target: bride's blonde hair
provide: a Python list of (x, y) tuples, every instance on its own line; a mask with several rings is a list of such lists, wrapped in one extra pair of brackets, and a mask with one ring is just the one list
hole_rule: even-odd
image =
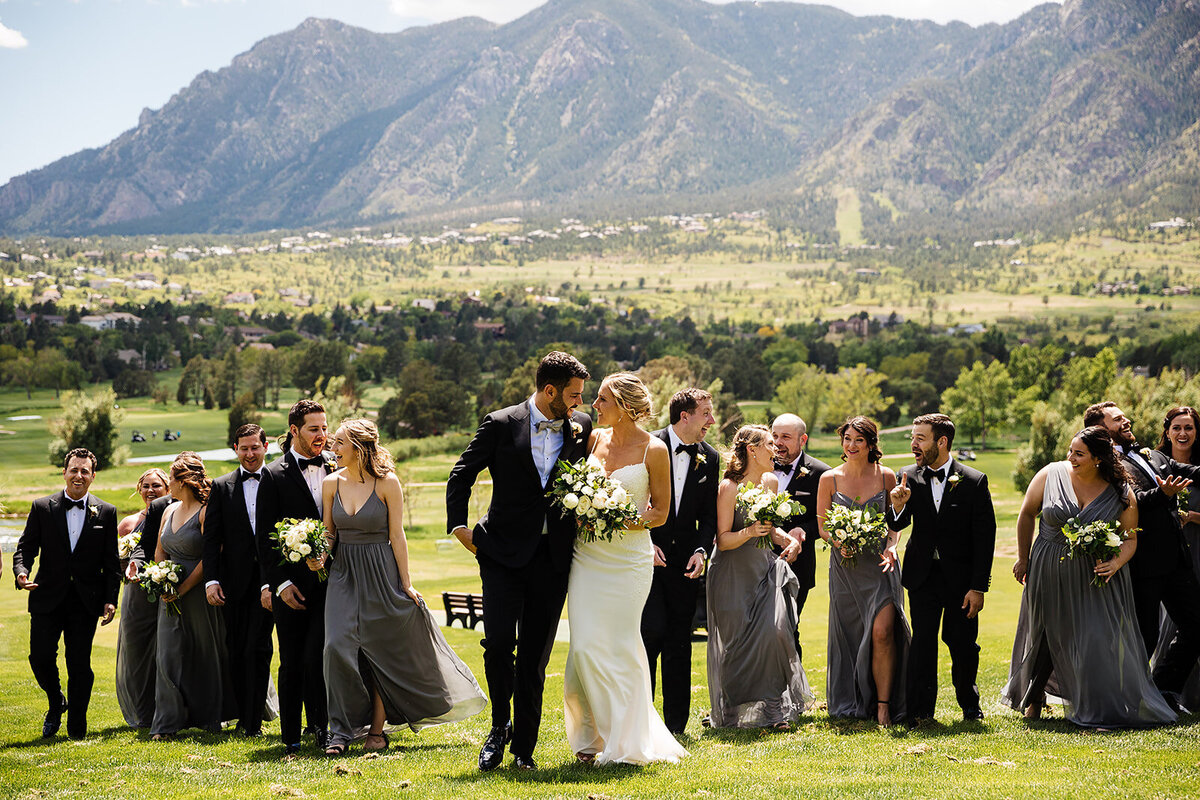
[(602, 380), (602, 385), (607, 385), (612, 393), (616, 405), (636, 423), (641, 420), (651, 417), (653, 413), (653, 404), (651, 395), (645, 384), (635, 374), (628, 372), (618, 372), (607, 376)]

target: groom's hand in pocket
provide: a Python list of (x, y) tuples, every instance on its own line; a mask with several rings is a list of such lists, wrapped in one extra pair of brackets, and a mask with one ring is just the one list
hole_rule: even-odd
[(475, 554), (477, 549), (473, 542), (473, 532), (468, 528), (464, 526), (459, 526), (451, 532), (470, 553)]

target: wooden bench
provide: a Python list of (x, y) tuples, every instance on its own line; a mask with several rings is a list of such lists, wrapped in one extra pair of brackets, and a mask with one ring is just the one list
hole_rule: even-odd
[(446, 613), (446, 624), (449, 628), (456, 619), (460, 621), (464, 629), (468, 627), (473, 630), (484, 619), (483, 602), (482, 596), (468, 593), (443, 592), (442, 596), (444, 608)]

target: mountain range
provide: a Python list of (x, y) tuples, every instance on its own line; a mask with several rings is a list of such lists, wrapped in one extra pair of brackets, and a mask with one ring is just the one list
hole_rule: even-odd
[(262, 41), (221, 70), (202, 73), (158, 110), (144, 110), (136, 126), (101, 148), (84, 150), (0, 186), (0, 231), (55, 233), (235, 232), (310, 225), (357, 224), (434, 214), (590, 208), (678, 210), (704, 201), (806, 206), (829, 218), (836, 198), (853, 189), (870, 229), (968, 217), (995, 225), (1050, 218), (1196, 210), (1200, 191), (1200, 0), (1075, 0), (1038, 6), (1008, 24), (979, 26), (851, 15), (829, 7), (782, 2), (711, 5), (697, 0), (553, 0), (505, 26), (470, 18), (385, 35), (318, 18)]

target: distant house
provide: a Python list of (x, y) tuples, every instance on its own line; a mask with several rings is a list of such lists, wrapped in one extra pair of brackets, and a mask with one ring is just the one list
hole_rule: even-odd
[(118, 359), (127, 364), (136, 366), (141, 364), (141, 354), (136, 349), (118, 349), (115, 354)]
[(254, 304), (256, 299), (253, 293), (247, 292), (231, 292), (224, 296), (223, 301), (227, 304)]
[(139, 272), (133, 274), (132, 278), (136, 281), (157, 281), (157, 275), (153, 272)]
[(487, 322), (478, 320), (474, 322), (474, 327), (478, 332), (491, 334), (495, 338), (499, 338), (505, 336), (505, 324), (500, 322)]
[(429, 298), (419, 298), (412, 301), (412, 307), (419, 308), (433, 312), (436, 308), (436, 301)]
[(830, 322), (829, 327), (829, 332), (837, 334), (852, 333), (864, 338), (870, 334), (870, 321), (861, 317), (855, 316), (848, 320), (838, 320)]
[(108, 312), (102, 315), (85, 315), (80, 318), (80, 323), (96, 330), (108, 330), (116, 328), (118, 324), (123, 322), (133, 327), (140, 326), (141, 318), (127, 312)]

